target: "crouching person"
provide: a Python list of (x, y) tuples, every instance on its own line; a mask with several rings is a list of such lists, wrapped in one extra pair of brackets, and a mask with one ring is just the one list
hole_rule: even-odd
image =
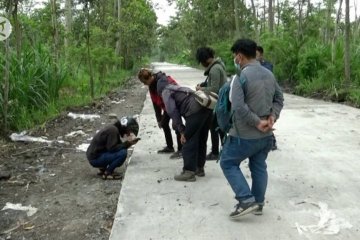
[(92, 166), (99, 169), (101, 171), (97, 174), (101, 175), (104, 180), (111, 179), (119, 179), (122, 177), (118, 173), (114, 172), (115, 168), (119, 167), (125, 162), (127, 155), (127, 149), (138, 142), (139, 138), (136, 138), (139, 130), (139, 126), (136, 120), (132, 117), (123, 117), (117, 121), (113, 124), (105, 127), (97, 133), (93, 138), (87, 150), (86, 155), (89, 162)]
[[(183, 169), (181, 173), (173, 177), (177, 181), (196, 181), (196, 176), (202, 177), (205, 176), (204, 167), (206, 160), (206, 142), (208, 135), (209, 128), (211, 120), (212, 110), (206, 108), (200, 105), (197, 101), (189, 88), (171, 84), (164, 80), (159, 80), (157, 87), (158, 94), (161, 95), (165, 105), (166, 111), (171, 118), (172, 119), (174, 128), (180, 133), (183, 146), (182, 150), (183, 164)], [(186, 125), (183, 124), (182, 117), (185, 119)]]

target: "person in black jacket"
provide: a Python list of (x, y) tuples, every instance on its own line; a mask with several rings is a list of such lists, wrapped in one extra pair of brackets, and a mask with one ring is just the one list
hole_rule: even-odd
[(117, 121), (113, 124), (105, 127), (97, 133), (96, 133), (91, 142), (87, 150), (86, 155), (89, 162), (93, 167), (98, 168), (100, 171), (98, 175), (101, 175), (104, 180), (109, 179), (119, 179), (122, 177), (120, 175), (114, 172), (115, 168), (119, 167), (125, 162), (127, 155), (127, 149), (136, 143), (140, 139), (136, 137), (139, 131), (139, 126), (136, 120), (132, 117), (123, 117)]

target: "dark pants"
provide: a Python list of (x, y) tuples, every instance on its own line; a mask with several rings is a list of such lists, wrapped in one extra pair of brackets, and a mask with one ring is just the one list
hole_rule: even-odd
[(106, 169), (106, 172), (110, 174), (115, 170), (115, 168), (119, 167), (125, 162), (127, 155), (127, 149), (123, 149), (113, 152), (106, 152), (102, 153), (99, 157), (93, 160), (89, 161), (89, 162), (93, 167)]
[[(166, 143), (167, 147), (169, 148), (173, 148), (173, 142), (171, 130), (169, 125), (170, 119), (170, 117), (165, 113), (162, 120), (162, 128), (164, 132)], [(181, 151), (182, 149), (182, 145), (180, 140), (181, 136), (179, 132), (175, 130), (177, 142), (178, 147), (178, 151)]]
[(210, 125), (211, 121), (211, 117), (212, 111), (206, 108), (202, 108), (200, 111), (190, 116), (185, 118), (186, 122), (185, 130), (185, 134), (186, 142), (183, 146), (182, 152), (184, 164), (183, 169), (185, 170), (194, 171), (198, 168), (203, 168), (205, 164), (206, 158), (206, 144)]
[[(222, 141), (224, 137), (224, 133), (219, 129), (216, 128), (218, 128), (218, 124), (216, 114), (213, 114), (212, 120), (210, 128), (211, 137), (212, 147), (212, 153), (218, 155), (219, 153), (219, 136), (221, 141)], [(222, 146), (222, 143), (221, 144)]]

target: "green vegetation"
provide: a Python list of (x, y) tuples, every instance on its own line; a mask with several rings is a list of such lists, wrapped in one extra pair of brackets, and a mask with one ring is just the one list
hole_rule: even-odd
[(0, 43), (0, 51), (6, 53), (0, 55), (0, 71), (1, 81), (0, 102), (0, 127), (2, 135), (11, 130), (15, 131), (30, 128), (36, 124), (40, 124), (58, 114), (69, 106), (78, 106), (86, 104), (114, 89), (119, 87), (147, 60), (156, 39), (156, 17), (153, 7), (145, 0), (114, 0), (110, 1), (90, 0), (66, 0), (64, 5), (60, 5), (60, 1), (54, 0), (49, 0), (41, 7), (33, 8), (35, 1), (3, 1), (0, 5), (0, 15), (4, 16), (9, 19), (13, 27), (13, 32), (10, 38)]
[[(262, 45), (265, 51), (265, 58), (274, 64), (274, 73), (281, 84), (288, 90), (300, 95), (327, 99), (340, 102), (347, 102), (359, 107), (360, 71), (360, 39), (360, 19), (348, 24), (350, 31), (349, 53), (351, 66), (350, 77), (346, 80), (346, 24), (341, 10), (334, 8), (339, 6), (336, 0), (327, 0), (322, 4), (315, 5), (309, 1), (276, 1), (277, 5), (270, 8), (269, 4), (271, 0), (266, 1), (252, 0), (253, 6), (243, 1), (234, 0), (194, 1), (186, 0), (178, 2), (178, 12), (169, 25), (160, 29), (160, 55), (166, 60), (198, 66), (195, 60), (195, 52), (198, 47), (208, 45), (215, 49), (217, 55), (221, 57), (226, 64), (228, 73), (233, 74), (234, 70), (230, 48), (234, 40), (240, 37), (252, 38)], [(344, 3), (342, 9), (347, 8)]]

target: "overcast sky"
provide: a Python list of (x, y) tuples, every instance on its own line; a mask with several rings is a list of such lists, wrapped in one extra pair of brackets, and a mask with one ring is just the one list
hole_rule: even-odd
[(169, 5), (167, 1), (168, 0), (151, 0), (154, 5), (155, 11), (158, 19), (157, 22), (162, 25), (167, 25), (170, 21), (170, 17), (175, 15), (176, 12), (175, 5)]
[[(158, 19), (158, 23), (162, 25), (166, 25), (170, 22), (170, 17), (175, 15), (176, 11), (175, 5), (173, 5), (169, 6), (167, 0), (150, 0), (153, 2)], [(355, 20), (355, 12), (354, 3), (360, 0), (350, 0), (350, 20), (353, 21)], [(312, 3), (323, 2), (323, 0), (311, 0)], [(345, 14), (344, 10), (345, 8), (345, 4), (343, 1), (343, 7), (342, 5), (343, 10), (343, 14)], [(246, 1), (248, 3), (248, 7), (250, 4), (250, 0), (246, 0)], [(338, 4), (336, 4), (336, 8), (338, 8)], [(295, 0), (290, 0), (290, 2), (294, 1)], [(358, 7), (360, 7), (359, 4), (358, 2)], [(254, 2), (258, 2), (260, 1), (256, 1)]]

